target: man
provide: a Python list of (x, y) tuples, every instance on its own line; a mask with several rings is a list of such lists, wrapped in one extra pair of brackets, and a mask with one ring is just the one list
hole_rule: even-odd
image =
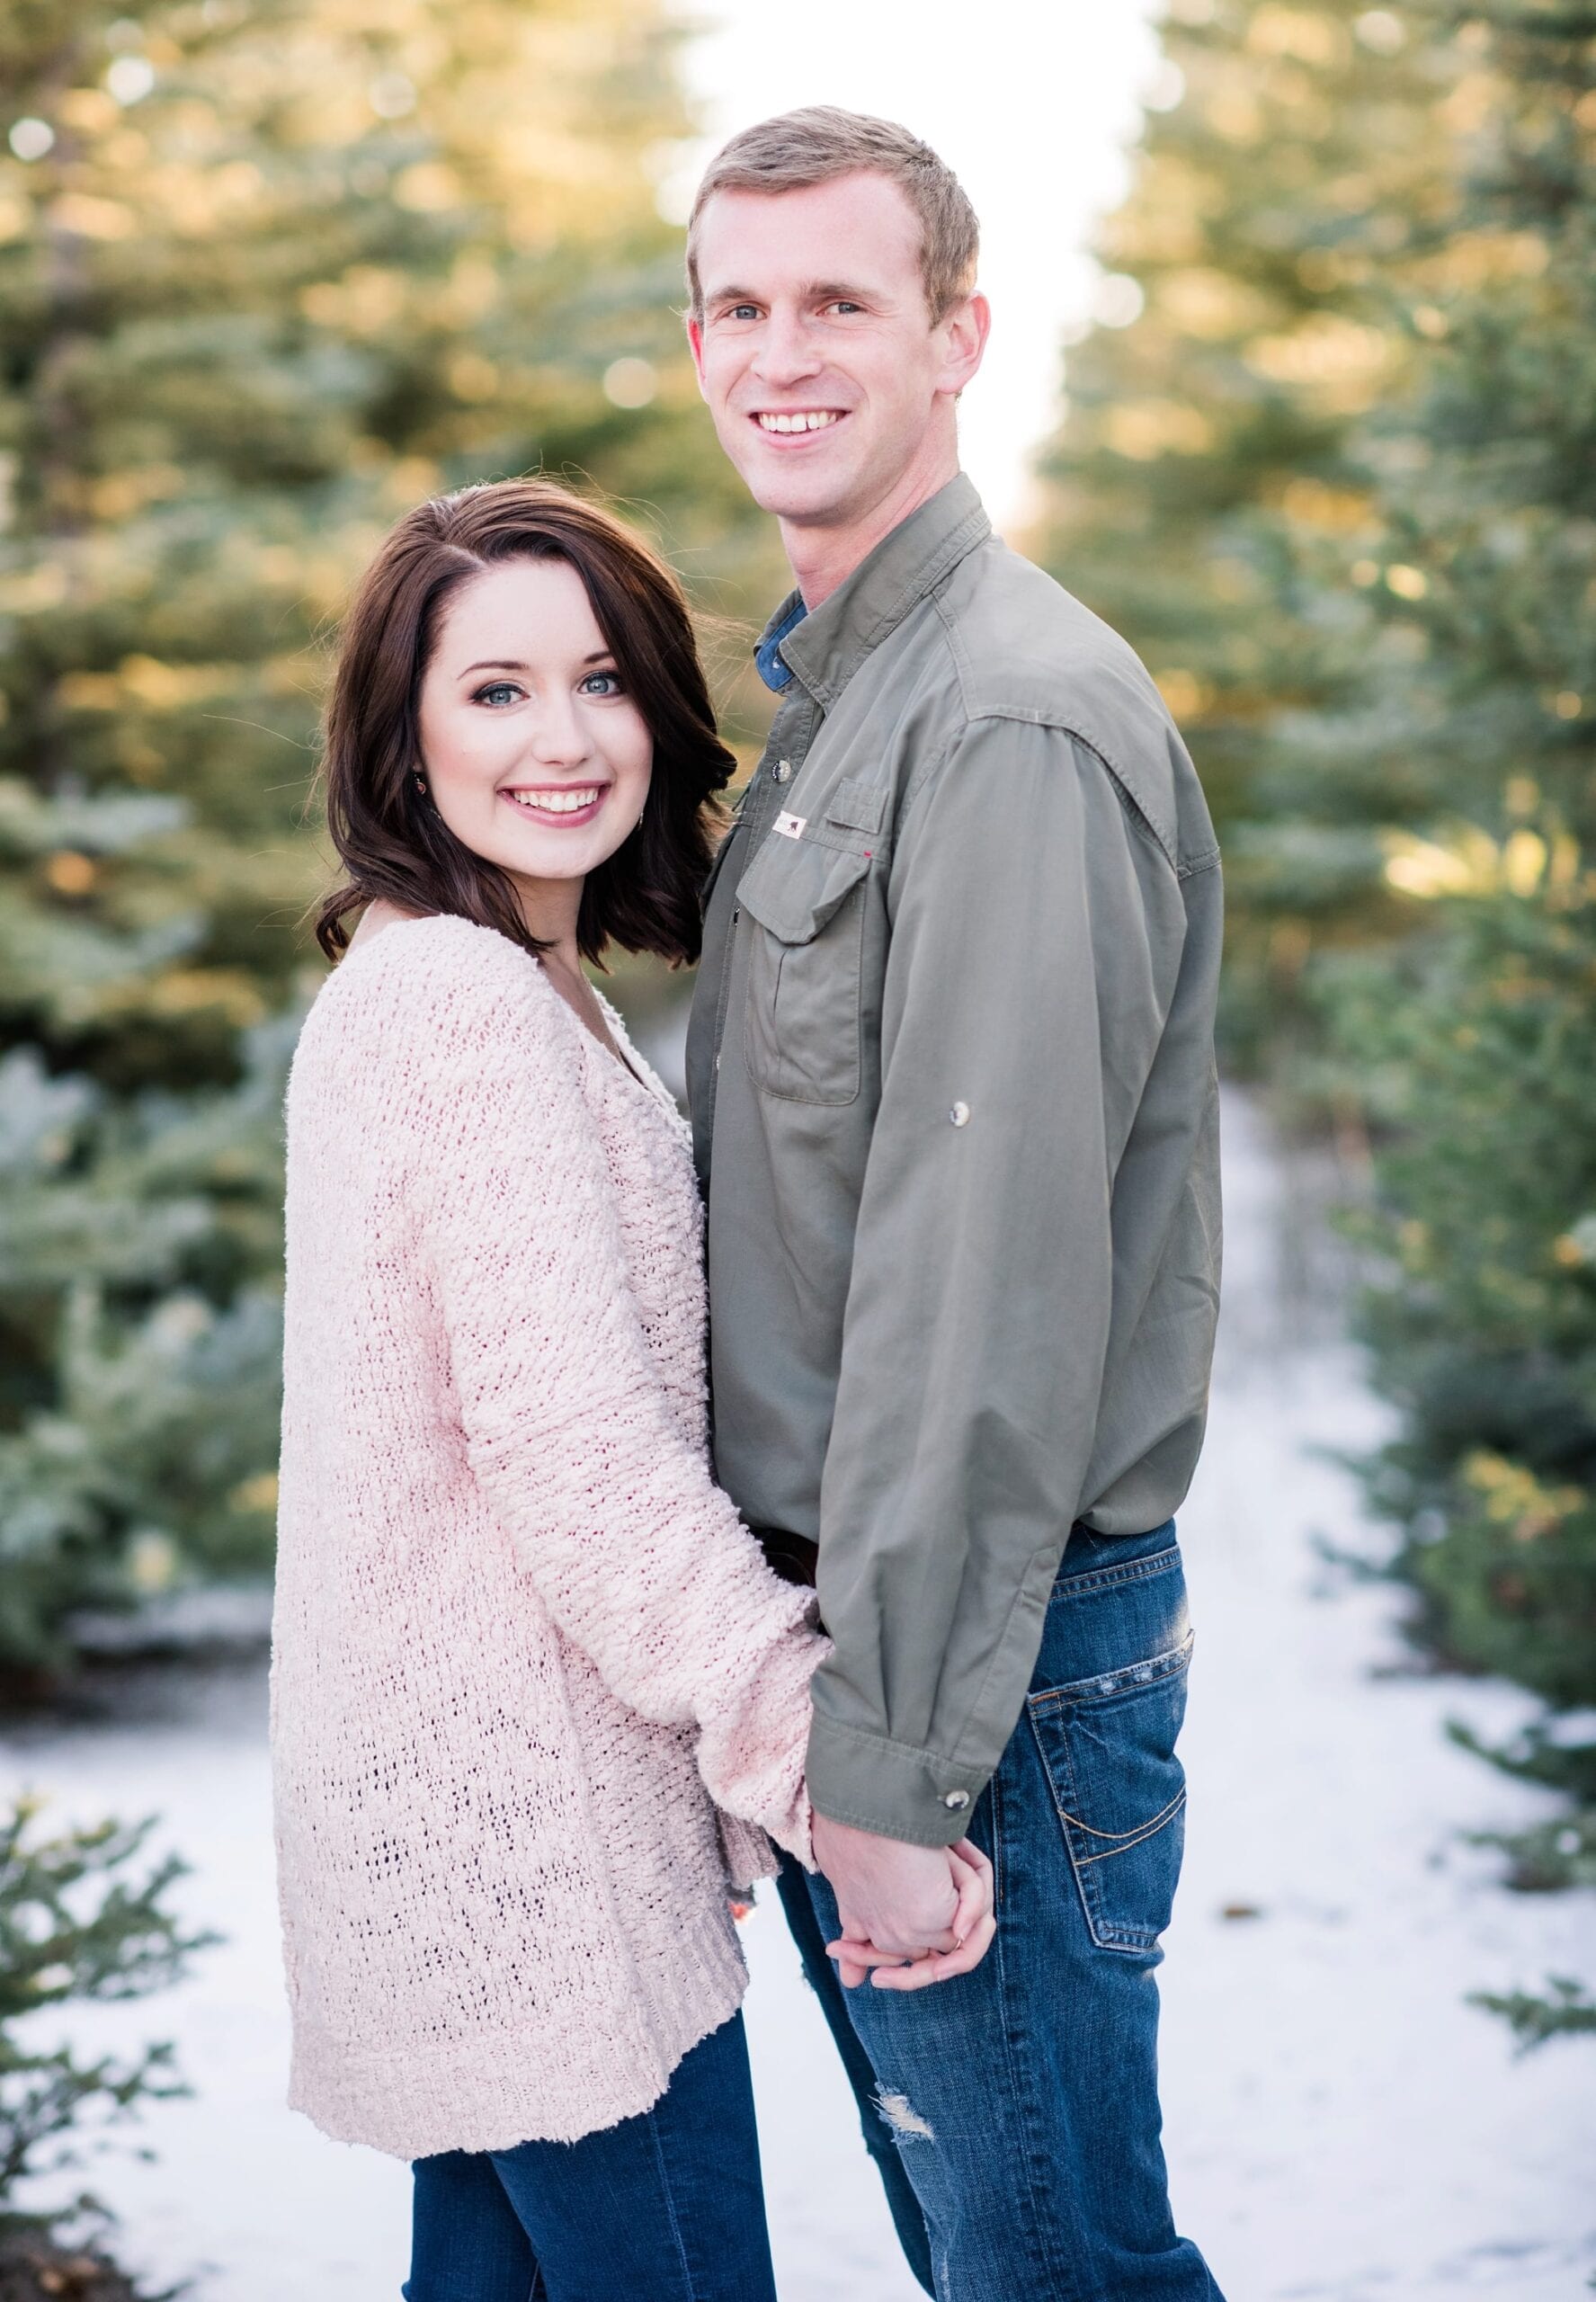
[[(956, 400), (978, 370), (989, 314), (975, 286), (976, 221), (955, 177), (922, 142), (893, 125), (820, 107), (737, 136), (709, 165), (689, 226), (690, 339), (721, 444), (780, 529), (798, 584), (758, 644), (758, 668), (780, 698), (770, 740), (716, 869), (689, 1047), (690, 1098), (708, 1207), (715, 1436), (719, 1477), (786, 1571), (814, 1577), (834, 1653), (816, 1678), (808, 1768), (821, 1878), (789, 1870), (782, 1898), (849, 2067), (910, 2260), (927, 2288), (962, 2302), (1216, 2297), (1212, 2277), (1171, 2221), (1158, 2128), (1154, 1969), (1179, 1867), (1183, 1785), (1174, 1750), (1190, 1646), (1172, 1523), (1200, 1446), (1217, 1303), (1218, 1218), (1212, 1026), (1221, 919), (1217, 848), (1194, 771), (1152, 683), (1128, 648), (1057, 584), (997, 543), (957, 459)], [(995, 1865), (998, 1935), (986, 1957), (956, 1946), (954, 1843), (968, 1835)]]

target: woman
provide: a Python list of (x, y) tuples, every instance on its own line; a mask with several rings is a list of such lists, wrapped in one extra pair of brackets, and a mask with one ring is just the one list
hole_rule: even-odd
[(692, 959), (716, 791), (727, 774), (680, 591), (661, 565), (613, 519), (548, 485), (513, 482), (424, 504), (388, 538), (352, 608), (327, 723), (329, 823), (348, 878), (321, 909), (318, 939), (339, 964), (308, 1019), (290, 1084), (286, 1390), (272, 1712), (281, 1899), (295, 2038), (290, 2099), (329, 2133), (415, 2160), (412, 2302), (773, 2298), (739, 2003), (745, 1980), (727, 1893), (771, 1869), (766, 1833), (810, 1860), (803, 1765), (809, 1673), (822, 1651), (806, 1594), (777, 1579), (707, 1470), (699, 1204), (678, 1112), (580, 968), (609, 944)]
[[(427, 504), (398, 523), (367, 576), (350, 617), (326, 727), (329, 821), (348, 878), (321, 908), (319, 941), (339, 965), (308, 1019), (290, 1083), (286, 1381), (273, 1723), (281, 1898), (295, 2034), (291, 2100), (330, 2132), (415, 2161), (412, 2302), (764, 2302), (773, 2295), (740, 2004), (745, 1980), (727, 1894), (771, 1869), (766, 1832), (810, 1861), (802, 1764), (818, 1638), (807, 1594), (776, 1578), (707, 1470), (700, 1207), (677, 1111), (581, 969), (612, 941), (677, 962), (695, 957), (716, 792), (727, 774), (680, 589), (617, 521), (552, 486), (510, 482)], [(966, 1961), (990, 1939), (990, 1870), (954, 1860)], [(845, 1944), (856, 1976), (885, 1954)]]

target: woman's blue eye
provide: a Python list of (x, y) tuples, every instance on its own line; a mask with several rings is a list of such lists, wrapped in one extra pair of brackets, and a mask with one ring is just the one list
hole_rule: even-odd
[(581, 684), (581, 691), (606, 695), (618, 695), (623, 691), (619, 674), (612, 672), (599, 672), (588, 675)]
[(513, 683), (507, 682), (493, 683), (477, 691), (474, 700), (479, 703), (486, 704), (494, 708), (502, 708), (517, 698), (521, 691)]

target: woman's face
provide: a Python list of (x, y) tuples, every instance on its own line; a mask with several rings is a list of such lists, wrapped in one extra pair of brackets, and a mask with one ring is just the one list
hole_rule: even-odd
[(580, 576), (566, 561), (516, 558), (494, 566), (459, 585), (445, 605), (420, 697), (420, 735), (428, 794), (450, 831), (467, 848), (511, 874), (524, 899), (556, 882), (576, 883), (619, 850), (642, 816), (650, 784), (654, 743), (636, 701), (626, 693)]

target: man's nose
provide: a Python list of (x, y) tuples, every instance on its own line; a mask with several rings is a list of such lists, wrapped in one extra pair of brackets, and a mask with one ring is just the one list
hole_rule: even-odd
[(823, 362), (800, 315), (773, 310), (760, 337), (753, 364), (754, 373), (763, 381), (773, 386), (788, 385), (816, 373)]

